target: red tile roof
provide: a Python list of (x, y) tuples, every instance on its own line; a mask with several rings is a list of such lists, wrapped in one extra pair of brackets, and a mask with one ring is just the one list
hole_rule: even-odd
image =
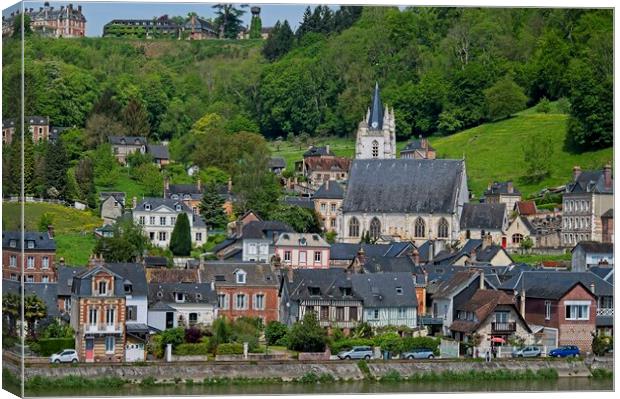
[(526, 216), (530, 215), (534, 215), (537, 213), (537, 209), (536, 205), (534, 201), (518, 201), (516, 204), (517, 209), (519, 214), (522, 215)]

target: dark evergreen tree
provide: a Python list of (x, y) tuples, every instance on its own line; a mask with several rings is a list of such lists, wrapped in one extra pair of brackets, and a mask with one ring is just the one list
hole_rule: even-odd
[[(22, 38), (22, 14), (18, 14), (14, 19), (13, 24), (13, 32), (12, 36), (15, 38)], [(32, 33), (31, 24), (31, 20), (29, 16), (24, 14), (23, 17), (23, 22), (24, 30), (23, 35), (28, 36)]]
[(68, 158), (64, 144), (61, 138), (59, 138), (52, 144), (50, 144), (46, 155), (45, 167), (48, 195), (54, 197), (50, 194), (54, 189), (58, 193), (57, 198), (65, 199), (67, 184), (67, 180)]
[(122, 113), (124, 123), (128, 131), (128, 135), (135, 136), (141, 136), (148, 137), (150, 130), (148, 119), (148, 114), (144, 106), (141, 101), (134, 97), (132, 97), (127, 104)]
[(169, 247), (172, 253), (176, 256), (189, 256), (192, 248), (190, 226), (188, 217), (186, 213), (181, 213), (177, 218), (173, 231), (171, 235), (170, 245)]
[(271, 33), (266, 41), (262, 51), (264, 56), (270, 61), (274, 61), (289, 52), (293, 45), (294, 41), (294, 35), (289, 24), (285, 19), (284, 23), (277, 21)]
[(243, 29), (241, 17), (245, 12), (242, 8), (248, 8), (248, 4), (241, 4), (238, 9), (232, 4), (227, 4), (220, 3), (211, 7), (216, 10), (216, 17), (214, 21), (216, 26), (219, 31), (219, 38), (236, 39), (238, 35)]
[(314, 31), (314, 27), (312, 25), (312, 10), (310, 6), (309, 6), (305, 9), (302, 20), (296, 32), (296, 35), (298, 39), (302, 37), (304, 35), (309, 32)]
[(259, 15), (253, 15), (251, 20), (249, 36), (250, 39), (259, 39), (261, 38), (262, 28), (262, 21)]
[(115, 99), (115, 93), (111, 88), (106, 88), (97, 101), (93, 105), (90, 112), (90, 115), (101, 114), (99, 115), (104, 115), (117, 121), (122, 112), (122, 107), (120, 103)]
[(203, 195), (203, 198), (199, 206), (200, 212), (206, 223), (209, 229), (213, 229), (225, 226), (227, 222), (227, 218), (223, 208), (224, 202), (219, 193), (218, 186), (214, 181), (206, 185)]

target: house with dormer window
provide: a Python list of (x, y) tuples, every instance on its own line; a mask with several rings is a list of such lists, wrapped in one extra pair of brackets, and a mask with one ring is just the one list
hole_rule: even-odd
[(126, 162), (127, 156), (136, 152), (144, 154), (147, 152), (147, 141), (145, 137), (139, 136), (109, 136), (108, 139), (112, 148), (112, 152), (118, 162), (124, 165)]
[(193, 245), (200, 246), (207, 242), (207, 227), (204, 221), (200, 215), (196, 214), (181, 200), (177, 200), (158, 198), (146, 198), (136, 204), (132, 212), (134, 222), (141, 225), (144, 233), (152, 244), (164, 248), (169, 246), (172, 233), (178, 217), (181, 213), (186, 213), (189, 220), (191, 237)]
[(330, 244), (317, 234), (293, 233), (286, 232), (279, 235), (275, 243), (275, 254), (279, 259), (280, 263), (285, 266), (289, 266), (295, 268), (329, 268), (330, 260)]
[(196, 282), (161, 282), (149, 284), (148, 303), (148, 326), (160, 330), (178, 327), (206, 326), (211, 325), (218, 316), (217, 301), (214, 284), (210, 282), (202, 282)]
[(264, 324), (278, 319), (279, 314), (278, 293), (279, 282), (273, 269), (269, 264), (255, 263), (240, 263), (216, 262), (205, 262), (201, 267), (201, 280), (207, 282), (213, 282), (217, 292), (218, 314), (232, 320), (241, 317), (258, 317), (262, 319)]
[(50, 225), (47, 232), (25, 232), (23, 241), (22, 242), (21, 232), (3, 232), (2, 237), (2, 278), (9, 280), (20, 281), (23, 267), (24, 279), (25, 283), (51, 283), (57, 281), (57, 275), (55, 263), (56, 244), (54, 237), (53, 229)]

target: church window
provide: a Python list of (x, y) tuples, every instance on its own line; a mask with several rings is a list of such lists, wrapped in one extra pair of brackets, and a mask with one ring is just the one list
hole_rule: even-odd
[(415, 237), (424, 237), (425, 235), (425, 223), (423, 219), (418, 217), (415, 222)]
[(438, 225), (438, 237), (441, 238), (447, 238), (448, 236), (449, 226), (447, 221), (445, 218), (441, 218)]
[(349, 224), (349, 236), (352, 237), (358, 237), (359, 235), (359, 221), (354, 217), (350, 219)]
[(379, 144), (375, 139), (372, 143), (372, 156), (373, 158), (377, 158), (379, 155)]
[(372, 239), (376, 239), (380, 236), (381, 232), (381, 223), (376, 217), (371, 220), (370, 227), (370, 235)]

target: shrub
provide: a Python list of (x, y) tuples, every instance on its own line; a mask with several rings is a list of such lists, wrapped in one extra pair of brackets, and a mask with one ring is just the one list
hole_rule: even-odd
[(401, 349), (403, 353), (414, 349), (427, 348), (433, 350), (434, 354), (439, 356), (439, 351), (440, 339), (436, 338), (428, 337), (407, 337), (403, 339)]
[(59, 322), (59, 321), (55, 319), (42, 331), (40, 338), (69, 338), (74, 339), (74, 331), (72, 327), (68, 324)]
[(604, 355), (608, 350), (613, 348), (613, 341), (611, 337), (606, 336), (602, 335), (603, 336), (598, 336), (594, 337), (592, 344), (592, 349), (595, 355), (600, 356)]
[(400, 373), (394, 370), (387, 372), (382, 378), (381, 376), (381, 381), (390, 382), (399, 382), (403, 380), (403, 378), (400, 374)]
[(217, 350), (216, 353), (220, 355), (234, 355), (243, 354), (243, 344), (239, 343), (222, 343), (217, 346)]
[(270, 321), (267, 325), (264, 332), (266, 341), (270, 345), (276, 345), (288, 332), (288, 328), (285, 324), (278, 321)]
[(195, 327), (189, 327), (191, 328), (185, 330), (185, 334), (184, 338), (186, 343), (195, 343), (199, 342), (201, 337), (202, 337), (202, 333), (200, 329)]
[(330, 349), (333, 354), (337, 353), (343, 350), (348, 350), (355, 346), (374, 346), (375, 342), (374, 339), (362, 338), (353, 339), (349, 338), (342, 339), (344, 340), (335, 341), (330, 344)]
[(42, 338), (37, 341), (35, 345), (30, 345), (31, 349), (41, 356), (49, 356), (65, 349), (73, 349), (75, 342), (73, 338)]
[(569, 114), (570, 112), (570, 103), (568, 99), (564, 97), (562, 97), (557, 101), (556, 105), (558, 112), (562, 113), (563, 114)]
[(545, 97), (543, 97), (539, 102), (536, 107), (536, 112), (541, 113), (549, 113), (551, 110), (551, 105), (549, 100)]
[(162, 343), (162, 339), (161, 335), (157, 334), (157, 335), (152, 336), (147, 344), (147, 352), (152, 354), (158, 358), (162, 358), (164, 353), (164, 351)]
[(403, 339), (396, 333), (392, 332), (388, 333), (382, 335), (375, 338), (375, 345), (379, 345), (382, 351), (387, 351), (393, 354), (395, 353), (399, 353), (402, 351), (402, 347)]
[(176, 328), (168, 329), (160, 333), (161, 337), (161, 342), (162, 348), (165, 348), (167, 344), (172, 344), (173, 349), (180, 344), (184, 343), (185, 335), (185, 331), (181, 326)]
[(304, 384), (315, 384), (319, 381), (319, 377), (314, 373), (313, 372), (309, 372), (305, 374), (300, 378), (297, 381)]
[(174, 352), (177, 355), (183, 356), (196, 355), (201, 355), (205, 356), (210, 353), (209, 349), (209, 345), (208, 341), (201, 343), (184, 343), (177, 346)]
[(296, 322), (287, 336), (288, 344), (288, 349), (304, 352), (324, 352), (327, 339), (326, 332), (319, 324), (314, 313), (309, 312), (304, 315), (304, 319), (300, 322)]

